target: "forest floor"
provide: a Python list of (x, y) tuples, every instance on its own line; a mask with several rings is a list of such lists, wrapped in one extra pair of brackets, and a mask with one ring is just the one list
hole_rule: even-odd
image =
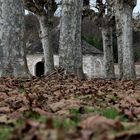
[(0, 80), (0, 140), (9, 140), (7, 139), (16, 140), (140, 140), (140, 80), (138, 79), (134, 81), (106, 80), (101, 79), (83, 80), (79, 80), (76, 76), (72, 75), (65, 75), (63, 69), (56, 69), (55, 71), (45, 77), (38, 78), (34, 77), (31, 79), (2, 78)]

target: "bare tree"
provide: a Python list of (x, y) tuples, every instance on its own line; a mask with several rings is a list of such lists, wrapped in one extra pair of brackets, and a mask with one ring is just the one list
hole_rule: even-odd
[(89, 9), (89, 8), (84, 9), (83, 16), (89, 16), (96, 25), (100, 28), (102, 35), (103, 42), (104, 58), (104, 74), (105, 78), (106, 78), (110, 79), (115, 77), (114, 66), (113, 49), (112, 33), (112, 29), (114, 22), (114, 18), (111, 7), (110, 2), (110, 0), (106, 0), (104, 4), (103, 1), (104, 0), (96, 0), (96, 7), (95, 7), (98, 11), (99, 12), (95, 12), (93, 9)]
[(0, 27), (1, 25), (0, 32), (0, 40), (1, 58), (1, 62), (2, 76), (10, 76), (21, 77), (25, 77), (29, 76), (29, 72), (27, 68), (24, 49), (24, 10), (22, 0), (0, 0)]
[(118, 48), (118, 59), (120, 74), (120, 78), (128, 80), (129, 79), (135, 79), (136, 76), (135, 71), (134, 59), (133, 52), (133, 39), (132, 14), (133, 10), (136, 5), (136, 0), (114, 0), (114, 3), (113, 3), (115, 15), (116, 21), (117, 36)]
[(53, 50), (52, 41), (52, 33), (53, 17), (55, 12), (57, 8), (57, 4), (56, 4), (55, 0), (23, 0), (24, 2), (25, 7), (30, 11), (34, 13), (38, 18), (40, 25), (40, 36), (43, 48), (44, 53), (45, 67), (45, 75), (48, 72), (52, 71), (54, 68)]
[(115, 77), (114, 66), (113, 48), (112, 32), (112, 28), (114, 23), (114, 18), (112, 9), (110, 4), (110, 0), (106, 0), (104, 4), (103, 1), (104, 0), (96, 0), (96, 7), (98, 10), (97, 20), (94, 21), (97, 21), (97, 25), (100, 27), (102, 34), (103, 43), (104, 57), (104, 72), (105, 78), (106, 78), (110, 79)]
[(83, 1), (81, 0), (63, 0), (62, 3), (62, 10), (60, 28), (60, 38), (59, 57), (59, 65), (66, 69), (66, 71), (71, 72), (82, 78), (83, 76), (82, 61), (82, 57), (81, 38), (81, 21), (82, 13)]

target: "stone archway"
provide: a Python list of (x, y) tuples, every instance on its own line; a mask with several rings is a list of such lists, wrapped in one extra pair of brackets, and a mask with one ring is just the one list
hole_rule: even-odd
[(95, 76), (101, 76), (102, 74), (102, 66), (103, 68), (101, 60), (97, 59), (94, 64), (94, 72)]
[(35, 76), (41, 77), (40, 76), (44, 75), (44, 62), (42, 61), (40, 61), (36, 63), (35, 68)]

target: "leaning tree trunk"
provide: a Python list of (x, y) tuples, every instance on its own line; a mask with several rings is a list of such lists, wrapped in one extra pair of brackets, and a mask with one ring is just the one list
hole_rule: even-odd
[(133, 49), (133, 36), (132, 21), (132, 15), (133, 9), (130, 5), (126, 4), (125, 6), (124, 4), (124, 10), (122, 14), (123, 24), (122, 23), (123, 31), (122, 29), (123, 33), (123, 38), (124, 42), (123, 47), (123, 79), (127, 80), (131, 79), (135, 79), (135, 66), (134, 62)]
[(44, 64), (45, 70), (45, 74), (46, 74), (51, 71), (54, 70), (54, 62), (53, 55), (52, 36), (52, 25), (48, 23), (48, 17), (45, 15), (38, 16), (40, 15), (37, 16), (40, 24), (40, 36), (43, 48), (44, 56), (45, 63)]
[(2, 76), (7, 76), (24, 77), (28, 76), (25, 65), (24, 58), (25, 54), (24, 53), (24, 10), (22, 0), (0, 0), (2, 5), (0, 8), (1, 14), (1, 18), (3, 19), (0, 19), (2, 24), (1, 29), (1, 33), (0, 38), (1, 36), (1, 46), (3, 54), (2, 63), (3, 67), (2, 68)]
[(114, 66), (113, 50), (112, 35), (112, 28), (110, 27), (102, 27), (101, 31), (102, 31), (103, 44), (104, 54), (104, 74), (105, 78), (110, 79), (114, 78), (115, 77)]
[(66, 69), (66, 71), (73, 73), (79, 76), (81, 76), (83, 75), (82, 68), (82, 62), (81, 37), (81, 19), (82, 5), (83, 3), (78, 0), (63, 0), (62, 7), (62, 13), (60, 29), (60, 38), (59, 57), (59, 65), (64, 68)]

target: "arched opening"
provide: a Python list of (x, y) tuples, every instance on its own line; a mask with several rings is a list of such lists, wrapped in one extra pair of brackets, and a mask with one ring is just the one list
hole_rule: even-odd
[(102, 64), (100, 60), (96, 60), (95, 63), (94, 67), (95, 71), (95, 75), (97, 76), (101, 76), (102, 74)]
[(44, 75), (44, 63), (45, 62), (41, 61), (37, 63), (36, 62), (35, 71), (35, 75), (39, 77), (43, 75)]

